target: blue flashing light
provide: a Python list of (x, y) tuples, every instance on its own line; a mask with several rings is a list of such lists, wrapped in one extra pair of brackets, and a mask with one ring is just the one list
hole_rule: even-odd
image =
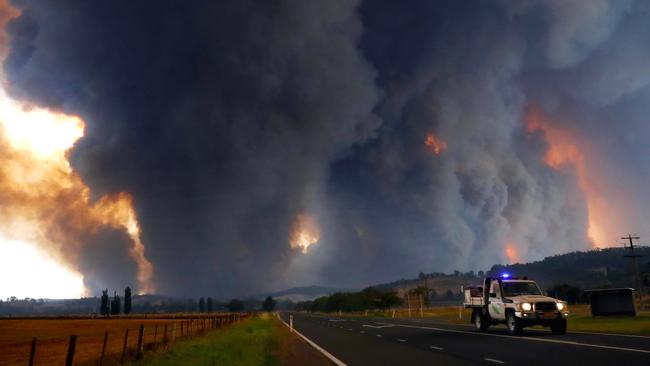
[(502, 278), (507, 279), (511, 277), (512, 276), (508, 273), (503, 273), (501, 276)]

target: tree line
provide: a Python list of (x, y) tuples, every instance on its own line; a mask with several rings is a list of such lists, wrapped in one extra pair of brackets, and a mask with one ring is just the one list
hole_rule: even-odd
[(380, 290), (374, 287), (369, 287), (357, 292), (335, 293), (328, 296), (324, 296), (311, 300), (296, 303), (294, 309), (299, 310), (326, 312), (336, 312), (340, 311), (349, 312), (371, 310), (379, 309), (384, 310), (396, 307), (402, 304), (402, 299), (397, 296), (396, 292), (390, 291)]
[[(126, 287), (124, 291), (124, 298), (123, 302), (124, 306), (122, 310), (122, 300), (115, 290), (112, 300), (109, 298), (108, 289), (102, 290), (100, 309), (102, 315), (107, 317), (111, 315), (130, 314), (132, 309), (132, 291), (130, 287)], [(211, 313), (217, 311), (216, 307), (217, 303), (212, 297), (200, 297), (198, 301), (198, 313)], [(251, 306), (243, 301), (238, 299), (231, 299), (225, 306), (229, 312), (240, 312)], [(270, 295), (261, 303), (261, 310), (266, 311), (273, 311), (277, 303)]]
[[(108, 289), (106, 289), (102, 291), (100, 310), (100, 313), (104, 316), (115, 315), (119, 315), (121, 312), (121, 300), (119, 296), (115, 290), (113, 300), (109, 300)], [(130, 314), (132, 307), (132, 292), (130, 287), (126, 287), (124, 291), (124, 314)]]

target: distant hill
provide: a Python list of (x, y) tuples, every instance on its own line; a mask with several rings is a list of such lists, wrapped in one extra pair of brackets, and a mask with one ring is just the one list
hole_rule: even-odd
[[(625, 248), (606, 248), (583, 252), (575, 252), (548, 257), (542, 260), (529, 263), (508, 265), (494, 265), (487, 273), (493, 275), (498, 275), (506, 271), (515, 275), (526, 276), (536, 280), (542, 288), (548, 288), (558, 284), (567, 284), (585, 289), (616, 287), (633, 287), (631, 259), (624, 256), (629, 254)], [(650, 273), (650, 247), (639, 247), (636, 254), (643, 256), (638, 259), (639, 272)]]
[(356, 289), (348, 289), (314, 285), (312, 286), (306, 286), (296, 287), (280, 291), (252, 296), (254, 298), (262, 299), (268, 296), (271, 296), (275, 299), (281, 301), (290, 301), (294, 302), (310, 300), (318, 297), (332, 294), (338, 292), (349, 292), (358, 290)]
[[(586, 289), (617, 287), (634, 287), (631, 275), (631, 260), (625, 257), (628, 253), (626, 248), (607, 248), (581, 252), (575, 252), (547, 257), (539, 261), (509, 265), (494, 265), (486, 274), (497, 276), (505, 272), (520, 276), (526, 276), (537, 281), (542, 289), (550, 289), (555, 285), (566, 284)], [(484, 275), (482, 271), (476, 273), (472, 271), (465, 273), (456, 271), (452, 274), (436, 273), (420, 273), (419, 278), (403, 279), (389, 283), (380, 284), (373, 286), (381, 289), (396, 291), (401, 297), (410, 290), (420, 287), (426, 287), (433, 292), (435, 298), (442, 300), (451, 296), (447, 292), (457, 295), (462, 285), (475, 284), (479, 283)], [(636, 253), (643, 257), (638, 258), (639, 271), (650, 274), (650, 247), (641, 246)]]

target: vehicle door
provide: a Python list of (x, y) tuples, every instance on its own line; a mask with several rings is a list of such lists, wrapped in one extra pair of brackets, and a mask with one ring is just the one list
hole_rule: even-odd
[(491, 318), (505, 320), (505, 305), (503, 300), (500, 286), (497, 281), (493, 281), (490, 286), (489, 301), (488, 309), (490, 314)]

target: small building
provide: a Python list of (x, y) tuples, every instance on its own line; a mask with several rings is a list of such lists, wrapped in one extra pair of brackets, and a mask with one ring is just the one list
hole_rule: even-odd
[(628, 315), (636, 316), (636, 312), (635, 289), (631, 288), (614, 288), (610, 289), (601, 289), (585, 290), (585, 293), (589, 295), (591, 307), (592, 316)]

